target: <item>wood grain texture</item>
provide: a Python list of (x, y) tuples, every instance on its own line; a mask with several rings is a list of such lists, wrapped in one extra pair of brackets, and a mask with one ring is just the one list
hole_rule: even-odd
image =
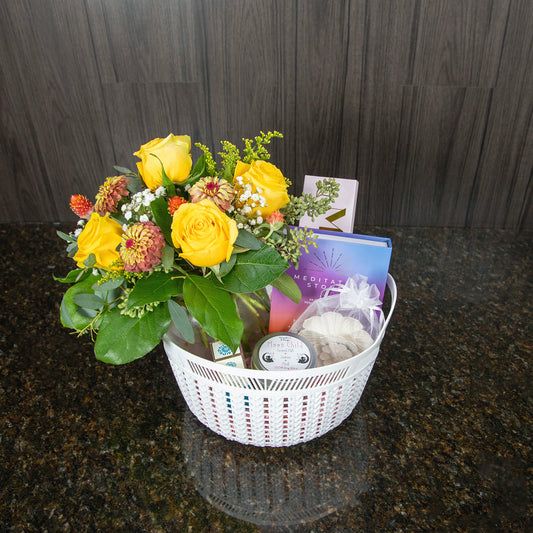
[(300, 192), (305, 173), (360, 179), (356, 221), (358, 225), (479, 226), (533, 229), (533, 2), (527, 0), (75, 0), (22, 0), (0, 3), (0, 170), (4, 186), (0, 201), (0, 221), (40, 221), (75, 220), (67, 205), (70, 194), (81, 193), (93, 198), (104, 177), (113, 174), (113, 163), (135, 168), (134, 150), (154, 137), (186, 133), (218, 152), (221, 138), (235, 142), (273, 128), (283, 132), (286, 139), (272, 143), (273, 160), (293, 181), (293, 192)]
[(417, 14), (416, 33), (413, 37), (414, 60), (411, 85), (439, 85), (493, 87), (496, 82), (510, 0), (494, 2), (485, 0), (438, 0), (420, 2)]
[(506, 35), (490, 110), (488, 114), (486, 135), (480, 155), (480, 159), (470, 207), (468, 211), (467, 224), (474, 226), (516, 227), (533, 227), (531, 217), (525, 218), (528, 203), (531, 199), (533, 159), (532, 142), (533, 98), (533, 32), (524, 35), (523, 29), (525, 22), (533, 22), (533, 3), (527, 0), (519, 0), (511, 3), (506, 30)]

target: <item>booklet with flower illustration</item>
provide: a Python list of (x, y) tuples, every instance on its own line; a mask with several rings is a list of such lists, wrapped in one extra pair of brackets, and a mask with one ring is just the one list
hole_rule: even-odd
[(309, 253), (301, 255), (298, 269), (292, 267), (286, 271), (297, 283), (302, 293), (302, 299), (298, 305), (276, 289), (272, 290), (269, 332), (288, 331), (293, 323), (312, 301), (320, 297), (330, 287), (345, 283), (348, 278), (357, 274), (367, 277), (369, 284), (375, 284), (380, 292), (380, 299), (383, 300), (392, 250), (391, 239), (385, 238), (320, 230), (312, 230), (317, 236), (316, 242), (317, 248), (309, 247)]

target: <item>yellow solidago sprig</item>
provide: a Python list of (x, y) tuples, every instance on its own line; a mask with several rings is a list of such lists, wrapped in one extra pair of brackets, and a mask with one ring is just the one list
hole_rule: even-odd
[(228, 181), (232, 182), (236, 165), (240, 158), (240, 153), (238, 148), (232, 143), (228, 141), (221, 141), (222, 151), (218, 154), (222, 160), (222, 171), (221, 176)]
[(218, 173), (218, 169), (215, 161), (209, 148), (205, 145), (201, 143), (195, 143), (195, 146), (199, 148), (203, 151), (204, 157), (205, 170), (204, 172), (205, 176), (217, 177)]
[(267, 160), (271, 157), (269, 152), (265, 146), (271, 142), (272, 138), (283, 138), (283, 136), (280, 132), (274, 131), (270, 131), (266, 133), (262, 132), (252, 140), (244, 138), (243, 141), (245, 145), (244, 152), (245, 155), (243, 159), (244, 163), (250, 163), (257, 160)]

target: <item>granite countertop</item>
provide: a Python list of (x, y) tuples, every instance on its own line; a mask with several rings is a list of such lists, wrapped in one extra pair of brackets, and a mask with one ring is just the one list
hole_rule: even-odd
[(378, 531), (533, 531), (531, 501), (531, 430), (530, 363), (532, 348), (532, 234), (489, 230), (360, 228), (359, 232), (391, 237), (393, 244), (392, 273), (398, 285), (398, 304), (363, 396), (351, 416), (336, 429), (314, 441), (283, 449), (258, 448), (224, 440), (197, 422), (184, 403), (162, 348), (127, 366), (113, 367), (95, 360), (90, 338), (77, 338), (59, 325), (58, 310), (64, 286), (52, 280), (52, 274), (63, 277), (73, 265), (52, 225), (0, 225), (0, 242), (2, 271), (0, 298), (2, 309), (0, 348), (0, 531), (150, 531), (163, 532)]

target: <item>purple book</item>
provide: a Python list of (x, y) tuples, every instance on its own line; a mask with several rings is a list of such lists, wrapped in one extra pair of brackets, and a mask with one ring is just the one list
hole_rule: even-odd
[(297, 304), (275, 289), (272, 290), (269, 332), (288, 331), (293, 323), (309, 304), (319, 297), (329, 288), (335, 285), (344, 284), (349, 277), (359, 274), (368, 278), (368, 283), (376, 285), (380, 292), (380, 299), (383, 300), (392, 250), (391, 239), (385, 238), (321, 230), (312, 230), (317, 236), (317, 248), (309, 247), (309, 253), (302, 254), (297, 271), (293, 266), (286, 271), (297, 283), (302, 293), (301, 303)]

